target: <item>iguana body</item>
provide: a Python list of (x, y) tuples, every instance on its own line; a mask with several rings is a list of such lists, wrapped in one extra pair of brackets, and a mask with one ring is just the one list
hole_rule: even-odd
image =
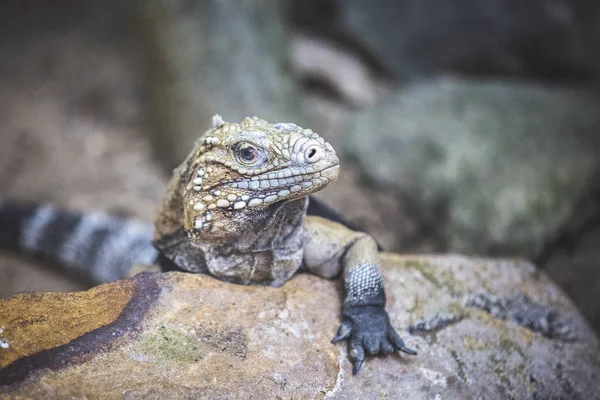
[(388, 354), (397, 349), (413, 355), (391, 326), (385, 308), (385, 296), (378, 258), (377, 244), (371, 237), (322, 218), (306, 216), (307, 196), (323, 188), (338, 177), (339, 161), (333, 148), (314, 132), (290, 123), (271, 124), (257, 118), (247, 118), (239, 124), (225, 122), (216, 115), (211, 128), (198, 140), (189, 156), (175, 171), (155, 222), (155, 244), (164, 256), (181, 268), (193, 272), (208, 273), (220, 279), (242, 284), (281, 285), (300, 269), (328, 278), (344, 276), (345, 297), (342, 311), (343, 322), (333, 342), (349, 339), (350, 355), (355, 361), (354, 374), (360, 369), (365, 354)]
[[(114, 281), (137, 272), (135, 266), (158, 264), (163, 271), (178, 270), (184, 270), (159, 253), (152, 243), (153, 228), (150, 224), (100, 211), (75, 212), (62, 209), (47, 203), (43, 204), (34, 204), (20, 201), (0, 200), (0, 249), (31, 255), (54, 264), (56, 267), (93, 284), (100, 284)], [(323, 203), (315, 199), (311, 199), (307, 213), (339, 222), (355, 229), (338, 214)]]
[[(333, 342), (348, 339), (356, 373), (360, 368), (366, 354), (390, 353), (397, 349), (413, 355), (391, 326), (385, 308), (385, 297), (375, 241), (370, 237), (331, 220), (341, 218), (318, 203), (309, 203), (308, 197), (337, 178), (340, 163), (332, 147), (316, 134), (289, 123), (271, 124), (256, 118), (248, 118), (240, 124), (225, 123), (217, 115), (210, 130), (200, 138), (189, 156), (175, 171), (155, 221), (154, 247), (151, 242), (153, 229), (145, 224), (99, 212), (80, 214), (60, 210), (50, 205), (39, 206), (0, 201), (0, 247), (34, 254), (50, 260), (98, 283), (120, 279), (136, 264), (159, 263), (163, 269), (175, 269), (208, 274), (234, 283), (279, 286), (301, 269), (326, 278), (343, 276), (346, 293), (342, 310), (343, 322)], [(306, 216), (307, 206), (309, 211), (328, 217)]]

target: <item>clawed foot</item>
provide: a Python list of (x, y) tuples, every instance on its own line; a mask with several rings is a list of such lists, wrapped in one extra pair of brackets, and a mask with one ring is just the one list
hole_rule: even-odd
[(388, 315), (383, 307), (371, 306), (357, 307), (343, 311), (343, 322), (338, 331), (337, 335), (332, 339), (331, 343), (336, 343), (344, 340), (348, 340), (350, 357), (353, 361), (354, 365), (352, 373), (356, 375), (360, 369), (364, 361), (365, 353), (369, 355), (390, 354), (396, 351), (401, 351), (410, 355), (417, 355), (417, 352), (406, 347), (404, 342), (390, 324)]

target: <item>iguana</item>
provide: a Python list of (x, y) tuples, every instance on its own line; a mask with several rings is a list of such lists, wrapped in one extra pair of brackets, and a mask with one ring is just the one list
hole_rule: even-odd
[[(222, 280), (239, 284), (281, 286), (298, 271), (306, 271), (327, 278), (343, 277), (345, 294), (342, 310), (342, 323), (332, 343), (348, 340), (354, 375), (360, 370), (366, 355), (389, 354), (397, 350), (415, 356), (391, 325), (385, 309), (386, 299), (379, 265), (377, 244), (371, 236), (322, 217), (307, 215), (308, 196), (326, 186), (338, 177), (339, 160), (332, 146), (310, 129), (304, 129), (292, 123), (271, 123), (255, 117), (245, 119), (240, 123), (228, 123), (216, 114), (209, 130), (196, 142), (191, 153), (175, 171), (156, 216), (152, 246), (148, 228), (134, 221), (113, 218), (104, 214), (79, 215), (58, 211), (50, 206), (39, 207), (0, 204), (0, 224), (9, 225), (13, 229), (0, 229), (0, 246), (17, 248), (46, 256), (71, 265), (85, 267), (101, 282), (119, 278), (124, 267), (137, 263), (148, 264), (157, 260), (164, 270), (178, 270), (208, 274)], [(53, 232), (71, 232), (70, 236), (47, 234)]]
[(216, 114), (209, 130), (198, 140), (186, 160), (175, 170), (155, 223), (154, 243), (164, 256), (180, 267), (191, 272), (207, 273), (220, 279), (241, 284), (280, 286), (301, 269), (328, 279), (343, 275), (345, 294), (342, 311), (343, 321), (333, 342), (348, 340), (355, 374), (360, 370), (366, 354), (388, 354), (398, 350), (414, 356), (416, 352), (407, 348), (390, 323), (385, 308), (386, 301), (376, 242), (371, 236), (320, 217), (306, 216), (308, 195), (322, 189), (337, 178), (339, 171), (339, 160), (332, 146), (310, 129), (304, 129), (292, 123), (271, 123), (255, 117), (245, 119), (240, 123), (228, 123)]

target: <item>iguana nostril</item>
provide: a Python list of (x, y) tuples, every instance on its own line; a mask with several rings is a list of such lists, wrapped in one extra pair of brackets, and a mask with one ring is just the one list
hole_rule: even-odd
[(322, 153), (317, 147), (312, 147), (308, 149), (307, 149), (305, 153), (305, 157), (308, 162), (315, 162), (321, 159)]

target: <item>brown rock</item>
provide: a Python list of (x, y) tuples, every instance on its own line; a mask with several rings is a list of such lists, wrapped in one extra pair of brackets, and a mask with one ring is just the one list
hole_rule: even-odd
[[(600, 378), (600, 349), (598, 339), (565, 296), (530, 264), (516, 261), (474, 259), (456, 256), (404, 257), (383, 253), (390, 317), (409, 347), (419, 350), (418, 357), (395, 356), (370, 359), (357, 376), (352, 376), (345, 346), (329, 344), (339, 322), (340, 297), (338, 284), (302, 273), (279, 289), (241, 286), (220, 282), (207, 276), (177, 273), (145, 274), (80, 293), (64, 294), (44, 293), (20, 295), (0, 303), (0, 325), (4, 326), (0, 339), (10, 346), (0, 351), (0, 394), (33, 398), (218, 398), (237, 399), (292, 398), (477, 398), (532, 398), (599, 398), (595, 389)], [(43, 347), (27, 338), (45, 338)]]

